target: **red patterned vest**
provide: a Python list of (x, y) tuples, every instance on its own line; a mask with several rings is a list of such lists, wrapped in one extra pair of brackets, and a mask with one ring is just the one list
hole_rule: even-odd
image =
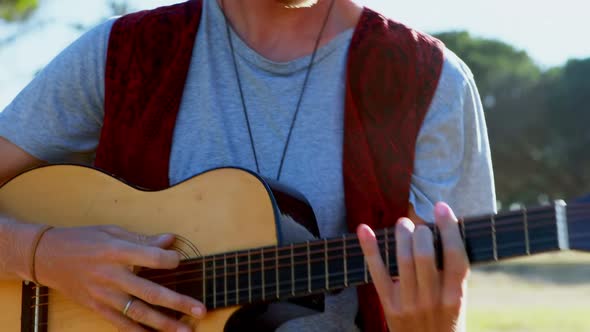
[[(348, 226), (353, 232), (361, 221), (377, 229), (395, 225), (398, 218), (407, 215), (411, 176), (413, 170), (416, 139), (435, 92), (443, 65), (443, 46), (441, 42), (388, 19), (368, 9), (364, 9), (350, 45), (347, 69), (343, 170)], [(202, 0), (192, 0), (180, 4), (132, 14), (120, 18), (113, 26), (108, 47), (105, 82), (105, 117), (94, 166), (140, 187), (157, 190), (169, 187), (169, 160), (174, 129), (201, 15)], [(373, 286), (359, 287), (360, 308), (364, 331), (376, 332), (387, 331), (382, 309)]]

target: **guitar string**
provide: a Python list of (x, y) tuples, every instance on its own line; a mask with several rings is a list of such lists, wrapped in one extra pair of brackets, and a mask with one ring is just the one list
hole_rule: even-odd
[[(263, 260), (270, 263), (278, 258), (274, 257), (279, 254), (278, 260), (291, 258), (291, 250), (289, 245), (285, 247), (269, 247), (253, 249), (248, 252), (244, 252), (226, 253), (227, 258), (234, 261), (236, 256), (239, 258), (247, 258), (248, 255), (253, 256), (258, 256), (262, 251), (266, 255), (271, 255)], [(200, 272), (203, 264), (224, 260), (222, 256), (208, 256), (203, 258), (196, 258), (184, 262), (181, 268), (187, 269), (191, 266), (197, 266), (194, 271)], [(540, 219), (528, 222), (534, 225), (527, 228), (529, 232), (555, 225), (555, 220)], [(496, 235), (503, 235), (517, 231), (524, 231), (524, 227), (513, 227), (509, 228), (496, 226)], [(491, 227), (488, 227), (489, 232), (480, 232), (471, 234), (469, 230), (465, 230), (469, 240), (474, 241), (475, 240), (492, 234)], [(311, 254), (317, 254), (324, 253), (324, 241), (319, 240), (309, 245), (312, 249)], [(140, 275), (143, 277), (156, 277), (155, 274), (160, 274), (160, 278), (167, 276), (173, 277), (179, 275), (175, 272), (167, 275), (162, 275), (160, 271), (146, 270)], [(351, 235), (344, 241), (352, 243), (346, 246), (347, 249), (351, 249), (360, 248), (357, 235)], [(334, 244), (338, 246), (330, 246), (327, 252), (343, 251), (342, 238), (337, 241), (328, 241), (328, 244)], [(296, 249), (307, 249), (307, 243), (292, 246)], [(376, 234), (379, 244), (384, 244), (382, 237), (385, 233), (381, 234)], [(308, 252), (297, 252), (292, 256), (297, 257), (305, 256)], [(253, 263), (260, 263), (263, 261), (255, 258), (249, 262)], [(246, 266), (248, 262), (239, 262), (237, 266)], [(395, 244), (395, 238), (391, 238), (388, 244)], [(388, 234), (392, 234), (394, 230), (390, 228), (387, 229)], [(228, 267), (235, 267), (235, 264), (229, 264)], [(183, 271), (180, 273), (186, 273), (191, 271)]]
[[(192, 271), (183, 272), (157, 276), (157, 277), (150, 280), (154, 281), (161, 280), (165, 280), (172, 277), (177, 277), (184, 274), (198, 273), (203, 271), (199, 269), (196, 269)], [(492, 232), (487, 232), (485, 233), (470, 235), (470, 239), (474, 239), (478, 237), (483, 234), (486, 235)], [(352, 246), (347, 246), (347, 250), (351, 251), (360, 247), (357, 244)], [(353, 235), (347, 238), (346, 241), (358, 241), (358, 238)], [(471, 229), (475, 229), (478, 227), (469, 227), (468, 224), (464, 224), (467, 232), (471, 232)], [(335, 247), (330, 247), (328, 251), (341, 251), (342, 248)], [(391, 229), (380, 230), (376, 235), (378, 236), (382, 235), (378, 233), (391, 232)], [(504, 224), (500, 223), (497, 223), (496, 226), (497, 231)], [(545, 215), (547, 212), (551, 215), (554, 213), (554, 209), (549, 211), (543, 211)], [(279, 256), (279, 260), (283, 259), (290, 258), (290, 256)], [(235, 264), (226, 265), (226, 268), (235, 268)], [(342, 256), (336, 257), (331, 256), (329, 260), (332, 259), (342, 259)], [(312, 254), (323, 253), (323, 249), (318, 251), (314, 251)], [(186, 244), (190, 244), (190, 241), (182, 239), (181, 241)], [(535, 227), (530, 227), (529, 230), (534, 230), (532, 229), (539, 228), (537, 222)], [(276, 260), (275, 256), (269, 259), (265, 259), (265, 262), (271, 260)], [(221, 258), (209, 258), (209, 261), (218, 260)], [(576, 208), (574, 205), (573, 210), (571, 207), (568, 212), (573, 212)], [(484, 251), (489, 250), (489, 248), (483, 248), (478, 251)], [(240, 265), (248, 264), (246, 263), (238, 263), (238, 270)], [(388, 242), (394, 245), (395, 241), (393, 240)], [(235, 276), (235, 274), (230, 274), (225, 276), (226, 279), (228, 275), (229, 276)], [(202, 261), (194, 263), (202, 265)], [(337, 242), (335, 241), (341, 242), (341, 239), (337, 239), (336, 241), (332, 240), (332, 241)], [(276, 248), (275, 254), (281, 248)], [(534, 212), (534, 210), (529, 210), (528, 213)], [(259, 262), (256, 261), (250, 262), (255, 264)], [(534, 223), (534, 218), (529, 219)], [(507, 245), (503, 244), (501, 248), (503, 248)], [(355, 257), (355, 255), (349, 255), (349, 257)], [(326, 261), (321, 259), (316, 260), (319, 261)], [(221, 273), (220, 278), (223, 277), (223, 273)], [(512, 214), (508, 217), (514, 217)], [(166, 285), (174, 285), (169, 283)], [(578, 206), (584, 208), (584, 206)], [(549, 223), (553, 225), (553, 222)], [(489, 229), (489, 226), (485, 227)], [(383, 243), (380, 240), (379, 243)], [(301, 245), (300, 248), (304, 248)], [(280, 268), (285, 266), (279, 266)], [(299, 264), (304, 264), (303, 262)], [(179, 282), (178, 280), (174, 282)], [(498, 235), (498, 232), (495, 233)], [(506, 230), (502, 230), (501, 232)], [(237, 274), (240, 275), (240, 273)], [(180, 281), (181, 282), (185, 281)]]
[[(464, 221), (465, 232), (470, 233), (474, 230), (479, 229), (485, 229), (486, 233), (470, 234), (470, 237), (475, 238), (482, 234), (487, 236), (492, 232), (488, 232), (491, 228), (489, 216), (488, 218), (480, 221)], [(512, 213), (508, 215), (502, 216), (500, 214), (496, 215), (495, 229), (498, 230), (506, 225), (513, 225), (518, 231), (522, 215), (519, 213)], [(552, 208), (540, 207), (537, 210), (537, 215), (533, 217), (529, 217), (529, 222), (535, 223), (536, 221), (544, 218), (547, 214), (552, 217), (556, 211)], [(192, 260), (190, 259), (183, 264), (184, 267), (194, 264), (202, 265), (204, 259), (193, 260), (194, 263), (188, 262)], [(341, 243), (342, 239), (341, 238), (327, 239), (328, 244)], [(306, 244), (304, 243), (294, 245), (294, 249), (299, 249), (306, 248)], [(351, 234), (346, 237), (346, 241), (349, 241), (357, 239), (355, 234)], [(205, 258), (205, 263), (210, 262), (218, 258), (210, 256)], [(378, 236), (386, 231), (390, 234), (390, 229), (376, 231), (376, 235)], [(266, 252), (273, 253), (271, 252), (281, 250), (281, 247), (274, 250), (271, 248), (265, 248)], [(535, 209), (525, 210), (529, 216), (535, 213)], [(249, 253), (238, 253), (238, 257), (246, 257)], [(189, 244), (191, 242), (187, 240), (182, 242)], [(197, 250), (193, 245), (190, 249)], [(183, 252), (183, 256), (187, 257), (188, 255)], [(542, 215), (538, 216), (538, 212), (542, 212)], [(576, 209), (575, 204), (571, 208)], [(339, 248), (335, 248), (334, 250), (339, 250)], [(505, 218), (499, 220), (497, 218)], [(485, 223), (482, 226), (481, 222)], [(586, 207), (582, 205), (579, 207)], [(514, 226), (515, 222), (518, 224)], [(530, 231), (532, 228), (528, 227)], [(279, 257), (280, 259), (284, 257)]]
[[(529, 217), (528, 223), (536, 225), (532, 227), (530, 225), (527, 229), (531, 230), (539, 226), (544, 226), (552, 224), (555, 224), (554, 218), (554, 214), (550, 214), (546, 216)], [(468, 224), (463, 224), (465, 227), (465, 232), (468, 233), (470, 238), (475, 238), (491, 234), (491, 224), (488, 224), (484, 232), (471, 233), (478, 228), (469, 227)], [(183, 267), (194, 265), (202, 265), (203, 260), (207, 263), (220, 258), (213, 256), (207, 256), (203, 258), (193, 258), (183, 262)], [(515, 229), (520, 230), (521, 223), (516, 224), (512, 223), (496, 223), (495, 228), (502, 231)], [(266, 253), (272, 253), (276, 251), (289, 251), (291, 247), (287, 246), (288, 247), (268, 247), (251, 249), (250, 252), (255, 252), (263, 249)], [(375, 232), (377, 237), (382, 236), (386, 232), (390, 235), (395, 233), (394, 226), (376, 231)], [(341, 236), (340, 238), (336, 238), (328, 239), (327, 242), (329, 245), (334, 244), (341, 244), (343, 240)], [(236, 252), (230, 254), (235, 258), (236, 254), (240, 258), (244, 258), (248, 256), (248, 252), (244, 251)], [(307, 248), (307, 243), (298, 243), (293, 245), (293, 248), (297, 250)], [(346, 241), (358, 241), (356, 234), (347, 234), (345, 238)], [(317, 245), (324, 245), (324, 240), (317, 240)], [(548, 217), (552, 219), (548, 222), (542, 224), (538, 221), (547, 221)], [(514, 226), (516, 228), (508, 229), (503, 226)], [(286, 258), (284, 255), (279, 258)], [(339, 247), (333, 250), (341, 249)], [(432, 230), (432, 226), (428, 227)]]
[[(203, 281), (199, 278), (192, 278), (194, 279), (178, 280), (174, 281), (173, 283), (163, 284), (163, 286), (170, 286), (182, 284), (191, 283), (195, 281)], [(576, 239), (583, 240), (590, 239), (590, 232), (588, 233), (579, 234), (571, 236), (572, 239)], [(531, 242), (536, 244), (545, 243), (555, 243), (554, 237), (549, 237), (551, 238), (546, 238), (537, 240)], [(349, 257), (359, 257), (363, 255), (358, 250), (355, 254), (347, 255)], [(518, 242), (514, 241), (509, 244), (512, 246), (519, 246), (523, 244), (520, 241)], [(294, 283), (307, 281), (307, 278), (297, 278)], [(218, 292), (215, 296), (219, 296), (225, 294), (225, 292)], [(324, 259), (316, 259), (315, 262), (324, 262)], [(276, 284), (269, 284), (264, 287), (273, 287), (270, 285), (276, 286)], [(223, 276), (218, 276), (215, 280), (219, 281)], [(508, 245), (503, 245), (498, 248), (506, 248)], [(250, 272), (259, 272), (262, 270), (258, 269)], [(262, 286), (258, 287), (253, 287), (253, 289), (261, 289)], [(40, 303), (41, 306), (49, 304), (46, 302), (44, 303)], [(276, 269), (273, 266), (273, 268), (266, 271), (273, 271)], [(318, 276), (317, 278), (326, 278), (323, 276)], [(49, 295), (41, 296), (42, 299)], [(339, 259), (343, 259), (343, 256), (340, 256)], [(479, 250), (479, 252), (483, 252), (485, 250)], [(334, 277), (338, 276), (337, 272)], [(214, 296), (208, 294), (207, 296)], [(307, 265), (307, 262), (303, 263)], [(287, 267), (291, 267), (288, 264)], [(340, 273), (341, 276), (344, 273)], [(211, 277), (210, 280), (213, 280)], [(396, 267), (395, 265), (392, 266)]]
[[(198, 269), (187, 271), (157, 277), (149, 280), (156, 281), (173, 277), (190, 274), (201, 274), (203, 270)], [(526, 245), (521, 241), (514, 241), (499, 243), (496, 247), (497, 251), (501, 251), (513, 247), (517, 247)], [(358, 257), (363, 254), (358, 245), (347, 246), (348, 253), (347, 257)], [(494, 247), (482, 247), (475, 250), (471, 250), (470, 253), (473, 256), (483, 253), (489, 253)], [(273, 264), (265, 264), (269, 267), (264, 271), (272, 271), (276, 269), (273, 262), (277, 259), (273, 256), (268, 256), (265, 261)], [(552, 234), (549, 240), (540, 238), (529, 243), (533, 245), (544, 242), (551, 241), (556, 242), (555, 236)], [(328, 261), (343, 259), (342, 255), (330, 255)], [(234, 272), (224, 274), (218, 272), (218, 279), (229, 276), (235, 276)], [(235, 272), (236, 264), (226, 264), (225, 267)], [(325, 258), (317, 258), (310, 261), (310, 263), (324, 262)], [(313, 255), (324, 254), (325, 250), (317, 250), (310, 253)], [(343, 248), (329, 248), (328, 252), (333, 251), (342, 252)], [(307, 259), (302, 263), (299, 259), (295, 266), (307, 264)], [(280, 264), (279, 268), (291, 267), (291, 264)], [(251, 264), (260, 264), (261, 260), (251, 260)], [(393, 246), (396, 244), (394, 238), (387, 242)], [(291, 256), (280, 256), (278, 260), (285, 260)], [(247, 263), (238, 263), (238, 271), (240, 266), (247, 266)], [(219, 261), (220, 265), (215, 270), (223, 269), (223, 264)], [(259, 269), (250, 269), (251, 272), (257, 272), (262, 271)], [(248, 271), (243, 271), (237, 275), (245, 275)], [(174, 282), (186, 282), (183, 280), (175, 279)], [(378, 244), (382, 245), (384, 241), (380, 239)], [(213, 268), (206, 268), (206, 271), (213, 271)], [(301, 253), (298, 257), (300, 258), (307, 253)], [(203, 280), (193, 278), (191, 281)], [(168, 283), (164, 285), (172, 285), (175, 283)], [(218, 261), (223, 258), (217, 258)], [(572, 238), (576, 238), (575, 234)], [(553, 223), (548, 224), (553, 226)]]
[[(503, 222), (496, 220), (494, 225), (497, 230), (501, 229), (504, 230), (519, 230), (522, 223), (523, 225), (521, 214), (517, 214), (513, 217), (521, 217), (513, 219), (519, 222), (508, 221), (510, 222)], [(487, 235), (491, 234), (491, 225), (488, 219), (485, 227), (473, 227), (470, 225), (471, 221), (466, 221), (463, 223), (466, 233), (471, 233), (475, 230), (479, 229), (483, 229), (487, 232), (484, 232), (469, 234), (469, 237), (479, 237), (479, 235)], [(548, 225), (546, 224), (540, 224), (539, 221), (546, 221), (545, 218), (552, 217), (548, 224), (555, 224), (554, 216), (555, 214), (554, 210), (550, 210), (542, 215), (530, 216), (528, 218), (528, 223), (537, 225)], [(380, 236), (386, 231), (390, 234), (389, 232), (394, 232), (393, 227), (382, 229), (375, 232), (376, 236)], [(341, 237), (337, 238), (328, 239), (328, 244), (339, 244), (343, 241)], [(305, 243), (294, 244), (294, 249), (305, 249), (308, 244)], [(346, 241), (356, 240), (357, 238), (355, 234), (347, 234)], [(288, 248), (274, 247), (276, 249), (272, 251), (272, 247), (267, 247), (265, 253), (283, 249), (287, 250)], [(217, 259), (213, 256), (208, 256), (204, 258), (206, 263)], [(238, 253), (238, 257), (245, 257), (249, 254), (246, 252)], [(576, 217), (572, 210), (568, 210), (569, 217)], [(201, 264), (203, 259), (197, 259), (196, 264)], [(318, 245), (323, 245), (325, 241), (319, 241)], [(514, 228), (509, 229), (504, 226), (514, 226)], [(252, 249), (251, 251), (259, 250), (262, 248)], [(187, 261), (185, 264), (189, 265), (192, 263)], [(535, 227), (528, 227), (529, 231)], [(428, 225), (432, 229), (432, 225)]]
[[(576, 204), (568, 206), (568, 215), (570, 215), (570, 219), (572, 215), (577, 215), (577, 212), (584, 212), (590, 209), (590, 204)], [(575, 239), (579, 238), (584, 239), (586, 235), (582, 234), (580, 235), (569, 236), (570, 238)], [(570, 224), (583, 221), (585, 220), (569, 220), (568, 223)], [(350, 251), (358, 248), (358, 246), (351, 246), (346, 248)], [(354, 235), (344, 241), (351, 240), (358, 240)], [(502, 243), (498, 249), (503, 248), (507, 245)], [(331, 251), (339, 250), (339, 248), (335, 248), (331, 247), (330, 250)], [(380, 232), (376, 232), (378, 237), (385, 229)], [(519, 242), (511, 245), (523, 245)], [(190, 241), (186, 240), (186, 242), (190, 247)], [(468, 232), (471, 227), (465, 227)], [(551, 221), (550, 225), (554, 225), (554, 221)], [(532, 212), (535, 210), (529, 210), (527, 212)], [(482, 249), (478, 251), (484, 251), (485, 249)], [(350, 257), (354, 257), (354, 255), (349, 255)], [(552, 210), (546, 212), (554, 212)], [(388, 233), (391, 229), (387, 229)], [(389, 242), (395, 243), (395, 241), (391, 241)], [(537, 241), (532, 241), (530, 242), (534, 243)], [(336, 258), (329, 258), (332, 259), (338, 259)], [(380, 240), (379, 243), (383, 243)], [(341, 255), (339, 258), (343, 258)], [(323, 259), (318, 261), (324, 261)], [(273, 257), (272, 259), (277, 259)], [(535, 224), (538, 225), (538, 222)], [(281, 257), (278, 258), (281, 259)], [(535, 227), (538, 228), (540, 227)], [(486, 233), (489, 234), (491, 233)]]
[[(303, 266), (309, 264), (307, 259), (304, 261), (297, 262), (293, 265), (289, 264), (284, 264), (265, 266), (264, 272), (274, 272), (277, 268), (282, 269), (299, 266)], [(543, 237), (531, 242), (531, 245), (554, 244), (557, 248), (557, 241), (553, 235), (549, 237)], [(498, 252), (511, 248), (524, 247), (524, 243), (520, 241), (498, 245), (496, 248)], [(165, 286), (171, 286), (184, 283), (188, 280), (193, 281), (203, 281), (202, 276), (189, 279), (176, 279), (167, 283), (159, 283)], [(475, 257), (483, 254), (492, 256), (493, 247), (486, 247), (480, 249), (471, 251), (471, 257)], [(216, 267), (216, 280), (222, 280), (229, 277), (235, 277), (237, 273), (233, 272), (223, 273), (218, 270), (223, 270), (223, 267)], [(363, 257), (362, 251), (358, 250), (350, 253), (346, 257), (351, 258)], [(328, 259), (328, 263), (332, 261), (340, 262), (344, 257), (343, 255), (333, 255)], [(323, 258), (313, 258), (308, 261), (312, 264), (317, 263), (323, 263), (327, 261)], [(260, 268), (250, 268), (250, 274), (264, 271)], [(248, 271), (238, 271), (238, 276), (248, 276)], [(518, 252), (513, 252), (508, 254), (508, 256), (512, 256)], [(206, 271), (213, 271), (213, 269), (206, 269)], [(202, 273), (194, 273), (194, 275), (199, 275)], [(214, 278), (206, 278), (206, 280), (211, 280)], [(231, 268), (227, 266), (229, 270)]]
[[(151, 281), (158, 282), (166, 286), (171, 286), (175, 284), (185, 282), (185, 280), (178, 280), (178, 277), (184, 275), (197, 274), (202, 275), (202, 269), (195, 269), (197, 270), (179, 272), (162, 275), (150, 279)], [(270, 258), (265, 259), (265, 262), (269, 262), (267, 271), (271, 271), (278, 269), (273, 265), (277, 258), (271, 255)], [(236, 264), (224, 264), (220, 262), (221, 269), (228, 269), (235, 271)], [(220, 271), (219, 278), (227, 278), (236, 275), (233, 271), (227, 275)], [(481, 252), (488, 252), (489, 248), (484, 247), (476, 251), (472, 251), (472, 255), (478, 254)], [(497, 251), (506, 250), (508, 244), (502, 243), (497, 249)], [(360, 249), (358, 245), (354, 245), (346, 248), (351, 252), (356, 249)], [(328, 251), (336, 251), (341, 252), (343, 248), (335, 248), (331, 247)], [(344, 256), (337, 256), (335, 257), (332, 255), (329, 260), (340, 259)], [(313, 252), (315, 254), (324, 253), (326, 250), (318, 250)], [(281, 264), (278, 268), (279, 268), (290, 267), (290, 265)], [(244, 266), (248, 264), (247, 262), (240, 263), (238, 262), (238, 270), (240, 265)], [(289, 258), (291, 256), (280, 256), (278, 260)], [(325, 261), (325, 259), (316, 259), (311, 262), (316, 262)], [(202, 278), (194, 278), (190, 281), (202, 281)], [(254, 271), (250, 267), (250, 272), (258, 272), (261, 270), (255, 268)], [(259, 264), (260, 260), (251, 261), (250, 263)], [(388, 242), (395, 246), (394, 238)], [(520, 242), (511, 246), (525, 245)], [(165, 280), (174, 277), (173, 281), (167, 282)], [(307, 262), (298, 263), (297, 265), (307, 264)], [(533, 227), (528, 230), (533, 230), (540, 227)], [(238, 275), (243, 275), (246, 273), (241, 273), (238, 271)], [(352, 253), (349, 257), (356, 257)], [(554, 223), (549, 223), (552, 227)], [(384, 241), (379, 241), (380, 245)], [(234, 260), (231, 256), (230, 259)], [(221, 258), (217, 258), (219, 261)], [(213, 270), (205, 268), (207, 270)], [(471, 239), (476, 239), (472, 237)]]
[[(217, 262), (218, 265), (215, 270), (219, 278), (226, 276), (235, 276), (235, 269), (248, 268), (248, 262), (240, 262), (236, 265), (234, 260), (230, 258), (230, 262), (224, 264), (220, 258)], [(169, 278), (177, 278), (185, 275), (202, 274), (203, 269), (196, 270), (184, 271), (172, 274), (158, 276), (153, 278), (147, 278), (151, 281), (158, 283)], [(327, 253), (336, 252), (337, 254), (329, 254), (328, 262), (341, 260), (344, 256), (338, 254), (343, 253), (343, 248), (332, 248), (327, 251), (322, 250), (311, 251), (310, 255), (318, 256)], [(271, 255), (270, 256), (265, 253), (264, 265), (266, 266), (265, 271), (271, 271), (277, 268), (276, 260), (288, 260), (292, 256), (280, 256), (277, 258)], [(496, 246), (497, 251), (499, 251), (526, 245), (522, 241), (513, 243), (501, 243)], [(469, 251), (472, 256), (491, 251), (494, 247), (482, 247)], [(303, 265), (307, 264), (307, 259), (300, 261), (306, 256), (306, 252), (299, 255), (297, 255), (297, 261), (293, 266)], [(353, 252), (357, 250), (359, 255), (352, 254), (345, 257), (355, 257), (360, 256), (361, 251), (359, 246), (346, 247), (347, 251)], [(321, 262), (327, 261), (322, 257), (310, 259), (310, 263)], [(252, 260), (250, 266), (258, 264), (261, 264), (261, 260)], [(291, 267), (290, 263), (285, 264), (279, 264), (278, 268)], [(233, 270), (227, 273), (220, 273), (225, 268)], [(210, 267), (205, 268), (206, 273), (214, 270)], [(532, 245), (538, 244), (539, 239), (529, 243)], [(388, 244), (393, 246), (397, 243), (393, 241), (389, 241)], [(248, 271), (241, 271), (237, 275), (244, 275)], [(256, 272), (260, 270), (250, 268), (250, 272)], [(384, 242), (380, 242), (382, 245)], [(140, 277), (146, 277), (142, 275)]]
[[(275, 281), (251, 287), (252, 291), (256, 291), (266, 289), (266, 294), (271, 297), (276, 294), (276, 290), (274, 293), (267, 291), (276, 289), (276, 279)], [(222, 292), (216, 292), (215, 294), (207, 293), (206, 298), (221, 297), (225, 295), (235, 294), (240, 292), (244, 292), (247, 290), (237, 291), (235, 289)], [(352, 273), (348, 273), (349, 278), (354, 280), (354, 276), (361, 280), (364, 280), (364, 268), (351, 269)], [(286, 285), (285, 295), (288, 295), (290, 289), (292, 284), (290, 279), (286, 280), (278, 280), (279, 286)], [(339, 271), (334, 273), (330, 274), (330, 280), (338, 280), (336, 278), (345, 276), (343, 271)], [(311, 280), (314, 281), (322, 281), (322, 285), (326, 275), (312, 275)], [(309, 278), (299, 278), (295, 280), (295, 284), (300, 283), (307, 283)], [(344, 281), (343, 277), (339, 284), (344, 285)], [(301, 288), (307, 293), (308, 288), (307, 287)], [(554, 240), (550, 239), (544, 242), (551, 242)], [(216, 279), (216, 282), (222, 281), (222, 279)], [(321, 286), (318, 290), (325, 290)], [(395, 269), (398, 267), (394, 265), (393, 268)], [(188, 283), (193, 282), (189, 279)], [(337, 282), (332, 283), (337, 285)]]
[[(216, 292), (215, 294), (207, 293), (204, 301), (210, 303), (209, 299), (218, 298), (222, 298), (231, 294), (238, 294), (238, 303), (248, 303), (248, 301), (243, 300), (240, 294), (249, 290), (254, 291), (265, 289), (268, 298), (273, 298), (277, 295), (276, 290), (276, 281), (259, 286), (254, 286), (237, 290), (235, 287), (231, 290)], [(347, 274), (349, 282), (349, 286), (354, 286), (364, 284), (364, 267), (357, 269), (350, 269)], [(297, 278), (294, 285), (305, 283), (305, 286), (301, 288), (296, 288), (296, 293), (295, 297), (302, 295), (309, 294), (307, 284), (309, 278)], [(279, 292), (280, 297), (286, 297), (291, 298), (292, 284), (290, 279), (288, 280), (279, 280), (279, 288), (286, 284), (284, 294)], [(334, 285), (341, 285), (342, 287), (335, 286), (332, 290), (344, 288), (344, 280), (335, 279), (344, 276), (344, 272), (340, 271), (329, 275), (332, 280), (342, 281), (340, 282), (333, 282)], [(69, 302), (68, 300), (63, 299), (59, 301), (43, 302), (37, 305), (32, 305), (31, 308), (42, 307), (49, 305), (49, 304), (56, 305)], [(321, 280), (323, 285), (326, 276), (320, 275), (311, 277), (312, 282)], [(590, 240), (590, 232), (581, 236), (575, 238), (586, 240)], [(186, 280), (182, 282), (175, 283), (175, 285), (191, 283), (195, 280)], [(228, 305), (235, 305), (235, 295), (233, 301), (228, 301)], [(355, 280), (355, 276), (361, 281), (355, 282), (350, 280)], [(318, 287), (318, 291), (324, 291), (322, 287)], [(40, 299), (47, 299), (47, 296), (41, 296)], [(216, 300), (220, 304), (224, 302), (223, 300)], [(554, 241), (551, 238), (545, 242)], [(202, 296), (199, 300), (203, 301)], [(215, 280), (220, 282), (219, 278)], [(247, 295), (242, 297), (246, 299)], [(217, 308), (224, 306), (217, 306)]]
[[(524, 212), (529, 216), (541, 213), (546, 213), (555, 214), (555, 206), (551, 205), (549, 206), (530, 208), (524, 208), (514, 211), (500, 213), (494, 215), (494, 220), (496, 225), (501, 225), (505, 221), (521, 220)], [(489, 227), (491, 216), (482, 216), (464, 219), (465, 225), (470, 228), (474, 229), (479, 228), (485, 228)], [(590, 211), (590, 203), (575, 203), (567, 206), (566, 207), (568, 215), (573, 212), (586, 212)]]

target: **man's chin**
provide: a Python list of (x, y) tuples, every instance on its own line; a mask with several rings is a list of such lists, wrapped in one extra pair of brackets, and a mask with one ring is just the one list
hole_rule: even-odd
[(311, 7), (317, 4), (319, 0), (275, 0), (287, 8), (306, 8)]

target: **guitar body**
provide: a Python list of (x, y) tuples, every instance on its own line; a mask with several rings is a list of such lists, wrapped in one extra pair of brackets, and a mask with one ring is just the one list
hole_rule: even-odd
[[(22, 174), (0, 187), (0, 212), (26, 222), (48, 224), (59, 227), (75, 227), (97, 225), (116, 225), (141, 234), (175, 233), (178, 237), (173, 247), (187, 258), (175, 272), (179, 278), (172, 285), (180, 292), (196, 297), (210, 309), (205, 319), (194, 325), (194, 332), (229, 332), (251, 330), (252, 319), (260, 313), (256, 304), (277, 300), (302, 300), (304, 305), (320, 303), (314, 296), (326, 292), (370, 283), (368, 269), (355, 235), (285, 244), (280, 235), (283, 226), (287, 235), (292, 224), (278, 221), (292, 219), (317, 237), (319, 233), (313, 212), (305, 198), (280, 185), (266, 181), (248, 171), (232, 168), (222, 168), (204, 173), (166, 190), (149, 192), (136, 189), (92, 168), (68, 165), (40, 167)], [(581, 202), (567, 205), (561, 200), (552, 205), (468, 219), (459, 224), (469, 261), (474, 264), (567, 249), (590, 251), (590, 204)], [(20, 282), (0, 281), (0, 329), (4, 331), (37, 332), (115, 332), (114, 328), (94, 313), (64, 298), (59, 292), (25, 285)], [(380, 249), (388, 257), (396, 257), (393, 227), (377, 231)], [(395, 260), (386, 259), (391, 276), (399, 275)], [(157, 276), (157, 269), (138, 272), (144, 277)], [(236, 304), (248, 305), (242, 311)]]
[[(239, 169), (226, 168), (210, 171), (163, 191), (151, 192), (135, 189), (101, 172), (81, 166), (60, 165), (39, 168), (20, 175), (0, 188), (0, 212), (24, 221), (47, 224), (62, 227), (72, 227), (96, 225), (117, 225), (134, 232), (145, 234), (172, 233), (180, 235), (185, 241), (177, 241), (175, 245), (187, 256), (192, 257), (278, 244), (277, 222), (280, 213), (270, 186), (253, 174)], [(107, 332), (116, 330), (97, 315), (61, 296), (58, 292), (49, 290), (48, 332)], [(21, 331), (21, 282), (0, 282), (0, 325), (4, 331)], [(227, 320), (239, 307), (212, 310), (194, 331), (223, 331)], [(193, 246), (187, 245), (188, 240)]]

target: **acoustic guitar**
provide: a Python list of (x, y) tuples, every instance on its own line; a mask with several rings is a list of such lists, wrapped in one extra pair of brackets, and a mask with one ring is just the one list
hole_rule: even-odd
[[(168, 233), (178, 234), (175, 248), (186, 257), (176, 270), (143, 270), (138, 273), (148, 279), (200, 300), (208, 307), (209, 313), (199, 325), (198, 331), (226, 331), (239, 308), (250, 304), (288, 299), (370, 283), (371, 279), (356, 236), (352, 234), (294, 244), (284, 244), (280, 236), (281, 218), (286, 215), (303, 224), (314, 216), (304, 198), (277, 184), (270, 183), (253, 173), (241, 169), (225, 168), (208, 171), (166, 190), (151, 192), (132, 187), (106, 174), (88, 167), (68, 165), (56, 165), (34, 169), (17, 176), (0, 188), (0, 212), (24, 221), (48, 224), (61, 227), (114, 224), (135, 232), (147, 234)], [(567, 205), (562, 200), (554, 205), (462, 220), (459, 225), (471, 263), (481, 263), (565, 249), (590, 251), (590, 203), (576, 203)], [(116, 330), (96, 314), (64, 298), (59, 292), (19, 282), (0, 282), (0, 326), (3, 331), (40, 332), (107, 332)], [(394, 229), (385, 229), (377, 232), (382, 254), (392, 276), (397, 275)]]

